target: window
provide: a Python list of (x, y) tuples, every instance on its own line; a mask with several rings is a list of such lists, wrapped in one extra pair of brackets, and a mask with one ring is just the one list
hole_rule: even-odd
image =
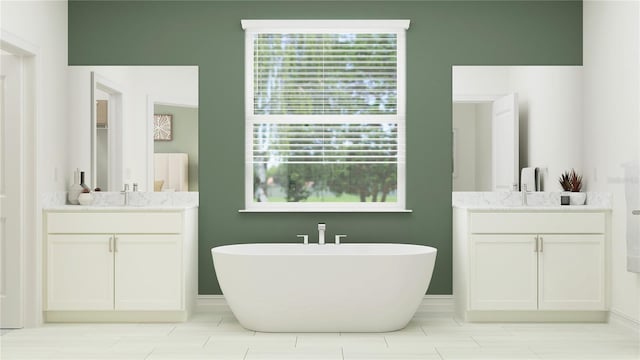
[(405, 34), (409, 20), (304, 21), (294, 20), (243, 20), (242, 25), (246, 32), (246, 131), (246, 183), (245, 195), (246, 209), (250, 211), (396, 211), (405, 209)]

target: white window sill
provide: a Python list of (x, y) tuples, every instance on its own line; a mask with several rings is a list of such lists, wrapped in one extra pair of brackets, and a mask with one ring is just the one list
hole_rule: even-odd
[(412, 213), (414, 210), (406, 209), (241, 209), (237, 211), (240, 213)]

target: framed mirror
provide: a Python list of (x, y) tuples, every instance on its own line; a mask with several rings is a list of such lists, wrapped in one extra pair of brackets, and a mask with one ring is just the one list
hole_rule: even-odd
[(525, 183), (530, 191), (561, 191), (556, 179), (564, 171), (574, 168), (579, 171), (583, 160), (580, 152), (582, 141), (582, 66), (453, 66), (452, 71), (452, 132), (454, 148), (452, 152), (453, 169), (452, 174), (452, 191), (503, 191), (520, 190)]
[[(163, 183), (157, 191), (198, 191), (198, 66), (69, 66), (69, 85), (70, 111), (69, 126), (71, 133), (69, 146), (71, 167), (86, 171), (85, 181), (92, 189), (99, 188), (103, 191), (121, 191), (124, 184), (138, 184), (138, 191), (154, 191), (157, 180)], [(163, 127), (170, 136), (161, 141), (154, 141), (154, 115), (164, 115), (171, 120), (171, 127)], [(155, 158), (174, 156), (157, 154), (172, 154), (183, 159), (160, 164)], [(159, 174), (157, 168), (164, 169)]]

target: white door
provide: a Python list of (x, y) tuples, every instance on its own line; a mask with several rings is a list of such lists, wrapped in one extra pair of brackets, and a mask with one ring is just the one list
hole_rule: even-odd
[(179, 310), (183, 309), (182, 288), (182, 264), (181, 235), (116, 235), (115, 260), (115, 310)]
[(493, 174), (493, 191), (509, 191), (513, 189), (514, 184), (519, 184), (519, 129), (518, 96), (514, 93), (505, 96), (493, 102), (492, 107), (492, 152)]
[(472, 235), (471, 240), (471, 248), (469, 273), (470, 281), (470, 310), (537, 310), (537, 266), (536, 235)]
[(22, 253), (23, 229), (21, 176), (22, 172), (22, 99), (23, 93), (22, 88), (22, 60), (18, 56), (2, 54), (0, 64), (0, 193), (0, 328), (21, 328), (23, 321), (22, 299), (23, 295), (22, 284)]
[(539, 258), (539, 309), (544, 310), (605, 310), (605, 262), (604, 235), (540, 235)]
[(45, 310), (53, 311), (58, 310), (112, 310), (114, 306), (114, 263), (112, 235), (77, 235), (48, 235), (47, 246), (47, 259), (46, 288), (47, 301)]

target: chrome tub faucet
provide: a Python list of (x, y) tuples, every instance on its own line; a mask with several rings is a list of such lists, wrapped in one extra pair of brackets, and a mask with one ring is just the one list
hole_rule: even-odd
[(318, 223), (319, 245), (320, 244), (325, 244), (325, 238), (326, 224), (324, 223)]

